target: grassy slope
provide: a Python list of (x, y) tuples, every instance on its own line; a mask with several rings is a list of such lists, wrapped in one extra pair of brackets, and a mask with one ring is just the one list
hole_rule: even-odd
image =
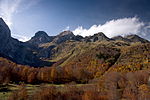
[[(149, 66), (150, 58), (150, 45), (149, 43), (145, 44), (137, 43), (130, 44), (122, 41), (113, 41), (111, 42), (103, 41), (101, 42), (93, 42), (89, 43), (81, 42), (67, 42), (62, 45), (58, 45), (55, 49), (57, 49), (58, 52), (55, 52), (55, 53), (52, 58), (54, 61), (58, 61), (66, 57), (68, 59), (65, 59), (61, 64), (60, 62), (60, 66), (65, 66), (81, 63), (78, 65), (82, 65), (87, 64), (87, 67), (89, 63), (93, 63), (93, 59), (97, 59), (96, 54), (97, 54), (102, 51), (102, 53), (108, 52), (107, 51), (107, 49), (109, 50), (108, 51), (113, 52), (109, 49), (113, 49), (115, 48), (119, 50), (120, 50), (121, 55), (120, 56), (117, 60), (114, 65), (129, 65), (138, 64), (144, 67), (142, 68), (145, 69)], [(99, 48), (99, 47), (103, 47), (106, 48), (106, 52), (104, 48), (104, 51), (103, 48)], [(109, 54), (113, 56), (115, 55), (111, 54)], [(87, 60), (87, 61), (83, 61), (86, 60)]]

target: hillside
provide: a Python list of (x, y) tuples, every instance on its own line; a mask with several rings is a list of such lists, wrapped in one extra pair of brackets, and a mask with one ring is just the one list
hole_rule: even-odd
[[(10, 61), (15, 64), (4, 63), (4, 61), (0, 61), (6, 66), (15, 67), (14, 64), (18, 66), (29, 66), (29, 69), (35, 67), (42, 67), (47, 66), (48, 69), (54, 69), (59, 72), (59, 74), (67, 73), (68, 76), (64, 76), (59, 77), (59, 80), (54, 80), (58, 83), (62, 83), (72, 81), (72, 78), (75, 77), (75, 81), (79, 82), (92, 79), (100, 77), (106, 73), (112, 71), (127, 72), (148, 69), (150, 65), (150, 42), (136, 35), (131, 35), (123, 37), (120, 36), (109, 39), (105, 34), (101, 32), (93, 35), (94, 36), (83, 37), (78, 35), (76, 36), (70, 31), (65, 31), (61, 33), (56, 36), (49, 36), (43, 31), (38, 31), (29, 41), (25, 42), (21, 42), (11, 37), (11, 33), (8, 27), (1, 18), (1, 31), (7, 33), (8, 37), (5, 37), (5, 34), (1, 33), (0, 35), (4, 37), (4, 42), (0, 43), (1, 45), (5, 44), (7, 46), (1, 46), (0, 48), (1, 52), (0, 53), (1, 57)], [(80, 70), (85, 72), (81, 74), (89, 74), (87, 78), (83, 75), (85, 77), (78, 76), (78, 78), (73, 75), (77, 73), (81, 75)], [(5, 42), (6, 39), (9, 42)], [(48, 79), (47, 82), (51, 82)], [(39, 69), (44, 69), (43, 67)], [(43, 72), (46, 73), (48, 72)], [(86, 80), (81, 80), (84, 79)]]
[[(38, 100), (68, 100), (68, 98), (80, 100), (87, 100), (88, 97), (91, 100), (109, 100), (113, 99), (118, 100), (124, 99), (125, 100), (132, 100), (130, 99), (137, 100), (140, 96), (141, 100), (145, 98), (149, 98), (149, 90), (150, 92), (149, 83), (150, 59), (149, 57), (150, 53), (149, 49), (150, 45), (149, 43), (144, 44), (140, 43), (129, 45), (123, 43), (117, 42), (113, 43), (107, 42), (92, 43), (85, 45), (77, 43), (79, 45), (74, 48), (77, 51), (70, 51), (70, 54), (66, 55), (67, 54), (63, 50), (58, 52), (59, 58), (58, 56), (54, 56), (55, 61), (58, 61), (54, 65), (50, 67), (38, 68), (34, 68), (29, 66), (19, 65), (1, 57), (0, 60), (0, 67), (1, 65), (0, 71), (1, 75), (0, 82), (2, 83), (15, 82), (15, 83), (24, 82), (29, 84), (45, 83), (62, 84), (72, 82), (76, 83), (71, 83), (67, 85), (62, 86), (48, 85), (42, 85), (42, 89), (38, 89), (39, 92), (32, 90), (32, 93), (26, 94), (25, 90), (30, 91), (25, 89), (29, 87), (28, 86), (22, 89), (18, 89), (10, 98), (19, 98), (21, 94), (21, 98), (26, 98), (26, 96), (29, 96), (27, 100), (29, 99), (34, 100), (40, 99)], [(65, 48), (70, 47), (70, 43), (67, 42)], [(47, 99), (44, 97), (48, 95)], [(63, 99), (57, 98), (59, 96)], [(17, 100), (13, 99), (11, 100)]]
[[(74, 35), (71, 31), (65, 31), (55, 36), (48, 36), (46, 32), (42, 31), (38, 31), (29, 41), (25, 42), (21, 42), (11, 37), (11, 33), (8, 27), (2, 19), (0, 19), (0, 36), (1, 40), (0, 45), (0, 81), (1, 85), (0, 90), (0, 94), (7, 94), (10, 86), (11, 87), (13, 83), (18, 89), (9, 91), (10, 95), (9, 100), (138, 100), (137, 98), (141, 98), (139, 100), (149, 100), (150, 96), (150, 86), (149, 82), (150, 64), (150, 42), (136, 35), (131, 35), (123, 37), (119, 36), (112, 38), (108, 38), (105, 34), (101, 32), (97, 33), (92, 36), (83, 37), (78, 35)], [(27, 84), (32, 84), (33, 86), (31, 91), (27, 89), (29, 85)], [(15, 84), (23, 84), (19, 89)], [(36, 83), (36, 91), (33, 88)]]

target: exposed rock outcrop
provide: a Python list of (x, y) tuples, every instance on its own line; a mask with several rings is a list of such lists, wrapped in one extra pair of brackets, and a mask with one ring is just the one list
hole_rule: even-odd
[(31, 44), (34, 45), (38, 45), (44, 43), (52, 42), (55, 37), (56, 36), (48, 36), (46, 32), (42, 31), (37, 31), (39, 32), (35, 33), (35, 37), (34, 35), (29, 41), (26, 42)]
[(61, 33), (54, 38), (53, 42), (57, 44), (63, 43), (64, 42), (68, 40), (71, 40), (76, 37), (75, 36), (71, 31), (65, 31)]
[(91, 42), (102, 41), (106, 41), (110, 40), (104, 33), (100, 32), (96, 34), (95, 34), (92, 36), (85, 37), (85, 41), (87, 42)]

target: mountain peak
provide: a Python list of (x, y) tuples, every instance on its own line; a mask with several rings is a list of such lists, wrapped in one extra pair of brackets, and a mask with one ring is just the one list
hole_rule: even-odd
[(8, 26), (2, 18), (0, 18), (0, 26), (4, 28), (6, 30), (10, 32), (10, 30)]
[(0, 25), (5, 23), (3, 19), (1, 17), (0, 20)]
[(93, 35), (105, 36), (106, 36), (103, 32), (99, 32)]
[(122, 39), (124, 38), (120, 35), (113, 37), (113, 39)]
[(49, 35), (45, 32), (43, 31), (39, 31), (34, 34), (36, 35), (32, 37), (28, 42), (28, 43), (38, 45), (42, 43), (44, 43), (51, 42), (53, 38), (54, 37), (47, 36)]
[(111, 40), (102, 32), (98, 32), (100, 33), (97, 33), (92, 36), (90, 36), (86, 37), (86, 41), (93, 42), (107, 40)]
[(116, 36), (110, 39), (115, 40), (116, 40), (128, 42), (132, 42), (130, 40), (119, 35), (120, 36)]
[(42, 31), (39, 31), (35, 33), (35, 37), (48, 36), (46, 32)]
[(149, 42), (149, 41), (143, 38), (142, 38), (139, 36), (135, 34), (130, 34), (132, 35), (128, 35), (124, 37), (120, 36), (116, 36), (110, 39), (117, 40), (119, 40), (127, 42), (138, 42), (145, 43)]
[(125, 38), (130, 38), (128, 39), (137, 38), (141, 38), (139, 36), (135, 34), (133, 34), (125, 36)]
[(3, 18), (0, 18), (0, 25), (6, 25), (5, 20), (4, 22)]
[(102, 32), (100, 32), (93, 35), (96, 36), (104, 38), (108, 40), (110, 39)]
[(68, 40), (70, 40), (74, 38), (76, 36), (70, 31), (64, 31), (62, 32), (58, 35), (56, 37), (53, 41), (55, 43), (59, 44)]
[(125, 38), (130, 40), (132, 42), (138, 42), (145, 43), (149, 42), (149, 41), (143, 38), (142, 38), (139, 36), (135, 34), (130, 34), (132, 35), (127, 35)]
[(65, 31), (61, 32), (58, 36), (62, 36), (69, 35), (74, 35), (72, 31)]

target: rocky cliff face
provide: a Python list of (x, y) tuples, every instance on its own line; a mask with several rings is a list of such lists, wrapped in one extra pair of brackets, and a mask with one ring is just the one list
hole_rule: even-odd
[(0, 18), (0, 41), (1, 39), (0, 45), (0, 49), (1, 47), (0, 52), (2, 52), (9, 46), (7, 45), (10, 41), (11, 37), (10, 31), (8, 27), (2, 18)]

